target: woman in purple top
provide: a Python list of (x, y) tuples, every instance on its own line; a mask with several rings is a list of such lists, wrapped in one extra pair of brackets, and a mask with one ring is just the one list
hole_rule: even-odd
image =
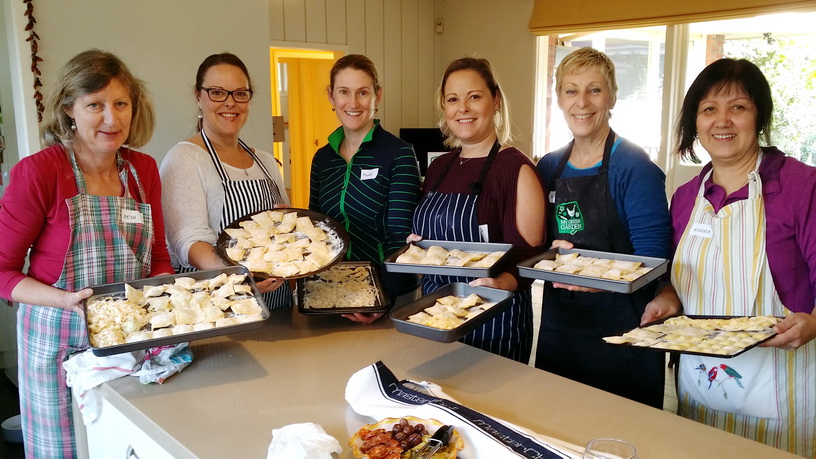
[(683, 311), (687, 314), (736, 316), (769, 315), (786, 317), (773, 328), (777, 335), (760, 346), (729, 360), (682, 354), (678, 369), (678, 414), (810, 458), (816, 453), (816, 314), (814, 307), (816, 292), (816, 170), (771, 147), (760, 147), (760, 140), (768, 145), (772, 106), (769, 84), (759, 69), (747, 60), (720, 59), (704, 69), (687, 92), (678, 126), (679, 155), (695, 159), (696, 140), (712, 157), (699, 176), (677, 189), (671, 204), (676, 251), (671, 272), (671, 281), (647, 307), (643, 323)]

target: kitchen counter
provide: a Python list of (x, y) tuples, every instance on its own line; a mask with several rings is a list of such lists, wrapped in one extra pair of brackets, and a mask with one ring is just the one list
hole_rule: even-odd
[[(361, 425), (375, 421), (354, 413), (344, 400), (344, 390), (350, 375), (380, 359), (401, 379), (425, 380), (439, 384), (443, 390), (466, 406), (548, 436), (579, 445), (599, 436), (625, 439), (637, 447), (640, 459), (661, 458), (741, 457), (795, 457), (766, 446), (530, 367), (459, 343), (440, 343), (396, 332), (387, 318), (370, 325), (356, 324), (336, 316), (303, 316), (295, 310), (276, 311), (261, 329), (191, 343), (195, 361), (161, 385), (141, 385), (136, 377), (123, 377), (100, 386), (99, 394), (112, 406), (174, 458), (265, 458), (272, 430), (292, 423), (315, 422), (340, 441), (344, 449), (341, 458), (352, 458), (347, 440)], [(84, 429), (79, 426), (77, 438), (83, 438)]]

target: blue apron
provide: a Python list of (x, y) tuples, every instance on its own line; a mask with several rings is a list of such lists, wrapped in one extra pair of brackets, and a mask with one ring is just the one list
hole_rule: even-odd
[[(458, 154), (453, 156), (438, 180), (418, 204), (413, 223), (413, 233), (420, 235), (425, 239), (470, 242), (485, 242), (480, 234), (477, 216), (477, 202), (486, 176), (501, 146), (495, 142), (481, 171), (479, 179), (471, 185), (471, 194), (451, 193), (440, 193), (437, 189), (446, 176), (451, 166), (458, 158)], [(464, 343), (526, 364), (529, 360), (532, 346), (532, 302), (531, 289), (527, 288), (515, 292), (509, 308), (495, 318), (478, 328), (461, 339)], [(421, 275), (423, 294), (428, 294), (452, 282), (470, 282), (475, 278), (433, 275)]]
[[(606, 344), (601, 337), (618, 334), (638, 326), (646, 305), (654, 296), (654, 285), (647, 286), (629, 295), (611, 292), (589, 293), (556, 289), (547, 281), (544, 291), (542, 317), (536, 354), (536, 367), (657, 408), (662, 408), (664, 385), (664, 353), (660, 352)], [(554, 183), (547, 183), (547, 189), (555, 191), (548, 203), (547, 215), (550, 222), (549, 238), (571, 241), (576, 248), (630, 254), (634, 252), (628, 233), (621, 222), (609, 187), (608, 174), (609, 159), (614, 148), (615, 133), (611, 129), (606, 141), (602, 163), (597, 175), (560, 178), (572, 152), (572, 143), (567, 149), (554, 174)], [(582, 230), (558, 222), (558, 210), (569, 207), (571, 215), (583, 216)]]

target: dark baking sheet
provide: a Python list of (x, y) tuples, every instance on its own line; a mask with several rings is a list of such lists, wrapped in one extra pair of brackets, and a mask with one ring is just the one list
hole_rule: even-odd
[[(578, 249), (554, 248), (518, 264), (519, 275), (523, 277), (604, 290), (621, 293), (631, 293), (641, 288), (665, 273), (668, 265), (668, 259), (647, 257), (607, 252)], [(557, 254), (565, 254), (577, 252), (582, 256), (627, 261), (639, 261), (643, 266), (652, 268), (651, 271), (632, 281), (602, 279), (597, 277), (586, 276), (578, 274), (570, 274), (533, 268), (535, 264), (544, 259), (553, 260)]]
[(306, 308), (304, 298), (309, 293), (304, 290), (305, 282), (319, 277), (320, 273), (298, 279), (297, 284), (298, 309), (300, 313), (307, 315), (346, 314), (353, 313), (383, 313), (389, 310), (389, 302), (383, 288), (380, 278), (378, 270), (371, 262), (349, 261), (344, 261), (337, 263), (329, 269), (322, 272), (326, 272), (331, 269), (340, 267), (353, 268), (358, 266), (362, 266), (366, 268), (376, 291), (375, 304), (368, 307), (340, 307), (318, 308)]
[[(498, 315), (510, 306), (513, 293), (509, 291), (479, 286), (475, 287), (465, 283), (451, 283), (428, 295), (424, 296), (417, 300), (392, 311), (389, 315), (398, 331), (441, 342), (452, 342), (461, 338)], [(466, 297), (471, 294), (476, 294), (488, 302), (497, 302), (494, 306), (456, 328), (449, 330), (444, 330), (407, 321), (408, 317), (434, 305), (437, 299), (450, 295), (461, 297)]]
[[(251, 275), (247, 275), (245, 282), (251, 286), (253, 295), (261, 307), (263, 320), (220, 327), (136, 342), (98, 348), (90, 347), (96, 356), (105, 356), (145, 349), (153, 347), (179, 343), (241, 332), (261, 327), (270, 316), (269, 311), (256, 287)], [(197, 280), (210, 279), (215, 277), (222, 273), (229, 275), (236, 274), (250, 274), (244, 266), (235, 266), (224, 268), (148, 278), (125, 282), (106, 284), (92, 287), (94, 293), (86, 302), (96, 297), (120, 297), (124, 299), (126, 283), (137, 289), (152, 285), (173, 284), (178, 277), (190, 277)]]
[[(340, 238), (341, 242), (341, 246), (339, 251), (332, 261), (325, 266), (315, 271), (288, 277), (285, 279), (295, 279), (311, 275), (327, 269), (342, 259), (349, 245), (349, 236), (344, 227), (327, 215), (307, 209), (293, 208), (282, 208), (278, 209), (268, 209), (272, 211), (277, 210), (288, 212), (296, 211), (299, 217), (308, 215), (314, 224), (323, 223), (336, 232)], [(226, 232), (222, 230), (216, 243), (216, 250), (219, 255), (228, 265), (235, 266), (243, 266), (237, 262), (228, 257), (226, 253), (226, 248), (230, 246), (232, 239)], [(240, 223), (244, 221), (251, 220), (252, 216), (262, 212), (256, 212), (244, 216), (227, 225), (225, 228), (240, 228)], [(260, 279), (267, 279), (275, 276), (266, 273), (252, 272), (253, 276)]]
[[(404, 246), (384, 261), (387, 272), (389, 272), (469, 277), (474, 278), (492, 277), (498, 273), (512, 247), (512, 244), (500, 243), (466, 242), (433, 240), (424, 240)], [(457, 267), (421, 264), (397, 263), (396, 259), (403, 253), (409, 249), (412, 244), (427, 250), (430, 246), (439, 246), (449, 251), (455, 249), (472, 252), (485, 252), (489, 253), (501, 251), (506, 252), (494, 265), (488, 268), (468, 267)]]
[[(772, 338), (776, 334), (774, 333), (767, 337), (750, 345), (733, 354), (716, 354), (682, 350), (674, 350), (657, 348), (645, 346), (636, 346), (630, 343), (623, 343), (619, 344), (609, 343), (605, 343), (611, 345), (626, 346), (631, 348), (646, 349), (654, 351), (670, 352), (682, 354), (697, 355), (707, 357), (723, 358), (727, 359), (736, 357), (766, 341)], [(738, 317), (749, 317), (747, 316), (727, 316), (713, 315), (709, 316), (705, 315), (686, 315), (684, 316), (694, 319), (728, 319)], [(646, 328), (653, 325), (661, 324), (673, 317), (679, 316), (672, 316), (648, 323), (636, 328)], [(620, 336), (632, 330), (627, 331), (613, 336)]]

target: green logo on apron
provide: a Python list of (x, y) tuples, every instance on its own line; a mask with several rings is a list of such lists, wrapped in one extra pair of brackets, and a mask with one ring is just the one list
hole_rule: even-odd
[(567, 233), (571, 235), (575, 235), (579, 231), (585, 230), (583, 215), (577, 201), (572, 201), (559, 204), (555, 207), (555, 217), (556, 219), (558, 232), (563, 234)]

